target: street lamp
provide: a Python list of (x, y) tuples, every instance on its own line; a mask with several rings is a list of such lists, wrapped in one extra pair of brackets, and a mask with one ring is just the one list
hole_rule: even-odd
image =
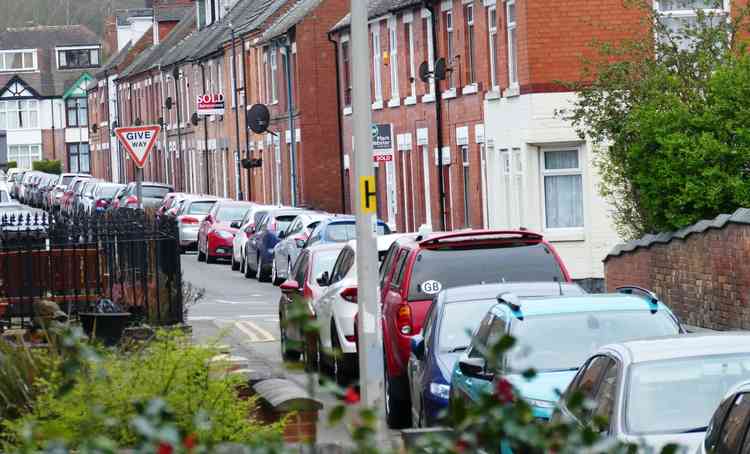
[[(241, 171), (241, 166), (239, 120), (239, 107), (237, 93), (238, 89), (237, 84), (237, 69), (235, 37), (235, 30), (231, 18), (228, 21), (228, 26), (230, 29), (232, 53), (232, 71), (233, 103), (235, 111), (235, 129), (236, 149), (235, 153), (236, 169), (236, 176), (235, 180), (236, 184), (237, 200), (243, 200), (243, 193), (241, 187), (241, 179), (240, 175)], [(228, 13), (230, 9), (229, 5), (225, 5), (225, 12)]]

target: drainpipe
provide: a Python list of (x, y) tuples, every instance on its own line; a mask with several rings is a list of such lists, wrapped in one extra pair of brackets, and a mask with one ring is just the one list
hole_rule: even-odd
[[(105, 83), (106, 103), (106, 114), (107, 128), (108, 134), (106, 138), (108, 146), (109, 162), (109, 172), (108, 174), (110, 182), (113, 180), (112, 170), (112, 157), (111, 142), (109, 134), (111, 131), (110, 105), (109, 98), (110, 94), (109, 89), (109, 75), (108, 70), (105, 70), (104, 77), (105, 75)], [(100, 143), (101, 141), (102, 132), (100, 129)]]
[(291, 45), (292, 37), (291, 32), (287, 32), (287, 34), (282, 38), (281, 42), (284, 48), (284, 57), (287, 94), (288, 114), (288, 125), (290, 132), (290, 168), (291, 190), (290, 194), (291, 198), (291, 206), (297, 206), (297, 173), (296, 150), (296, 138), (294, 116), (294, 106), (293, 93), (291, 79)]
[[(119, 140), (117, 140), (118, 164), (118, 181), (121, 183), (126, 183), (127, 181), (124, 177), (125, 172), (124, 169), (124, 161), (122, 153), (122, 146)], [(120, 90), (116, 86), (117, 119), (118, 126), (122, 126), (122, 116), (120, 111), (122, 107), (121, 100)], [(117, 84), (119, 85), (119, 81)]]
[(176, 102), (175, 107), (177, 110), (177, 153), (179, 154), (180, 162), (180, 188), (185, 189), (184, 167), (182, 164), (182, 146), (181, 129), (180, 94), (180, 85), (179, 87), (180, 71), (179, 66), (175, 64), (173, 71), (173, 77), (174, 81)]
[[(440, 210), (440, 227), (443, 232), (446, 228), (445, 194), (444, 181), (443, 150), (442, 112), (441, 99), (440, 80), (433, 77), (435, 88), (435, 103), (436, 125), (438, 156), (438, 171), (439, 177), (438, 182)], [(433, 54), (437, 61), (438, 50), (437, 41), (437, 18), (434, 6), (429, 0), (425, 0), (424, 6), (430, 13)]]
[[(248, 93), (247, 84), (248, 78), (246, 66), (245, 43), (244, 35), (241, 39), (242, 70), (243, 79), (244, 115), (245, 120), (244, 122), (246, 153), (246, 158), (251, 160), (249, 133), (247, 125), (247, 119)], [(247, 169), (247, 182), (248, 200), (252, 200), (252, 180), (251, 175), (255, 168)], [(239, 115), (239, 106), (237, 114)]]
[(54, 99), (53, 99), (49, 101), (51, 102), (52, 115), (52, 131), (53, 159), (56, 159), (56, 154), (55, 121), (55, 108)]
[[(207, 117), (203, 115), (204, 149), (205, 177), (206, 191), (207, 194), (210, 194), (210, 177), (208, 141), (208, 130)], [(204, 94), (207, 88), (206, 83), (205, 67), (202, 61), (200, 63), (202, 79), (202, 88)]]
[(336, 115), (338, 132), (339, 158), (340, 171), (341, 199), (342, 213), (348, 213), (348, 206), (345, 175), (343, 133), (341, 115), (342, 110), (341, 93), (341, 86), (340, 75), (338, 70), (339, 52), (338, 42), (332, 38), (332, 33), (328, 31), (327, 36), (328, 40), (333, 44), (334, 50), (334, 60), (336, 63), (336, 89), (337, 111)]
[[(129, 96), (129, 126), (132, 126), (134, 124), (133, 111), (133, 94), (132, 85), (129, 80), (128, 84)], [(133, 173), (134, 177), (137, 172), (135, 165), (135, 163), (132, 163)], [(139, 196), (139, 201), (141, 200)]]
[[(162, 145), (164, 152), (165, 160), (164, 158), (165, 171), (165, 175), (169, 175), (170, 161), (170, 155), (168, 147), (168, 131), (166, 130), (167, 120), (167, 115), (165, 105), (165, 87), (164, 72), (160, 63), (158, 67), (160, 82), (161, 101), (160, 106), (161, 117), (163, 125), (159, 125), (165, 129), (161, 132), (162, 136)], [(174, 175), (172, 172), (171, 181), (172, 185), (174, 181)]]

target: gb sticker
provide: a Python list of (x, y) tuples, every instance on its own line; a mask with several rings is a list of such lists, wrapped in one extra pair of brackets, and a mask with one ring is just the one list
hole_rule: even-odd
[(421, 288), (423, 293), (431, 295), (439, 293), (441, 291), (442, 287), (441, 283), (437, 281), (433, 280), (428, 280), (421, 283)]

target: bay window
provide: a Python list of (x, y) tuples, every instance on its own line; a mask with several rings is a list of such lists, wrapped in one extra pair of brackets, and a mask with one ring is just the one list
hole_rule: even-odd
[(12, 101), (0, 101), (0, 129), (6, 130), (13, 129), (34, 129), (39, 127), (39, 106), (37, 100), (14, 100)]
[(389, 102), (389, 106), (394, 106), (399, 105), (400, 99), (398, 73), (398, 52), (396, 19), (394, 17), (389, 20), (388, 26), (389, 34), (390, 53), (389, 58), (391, 90), (391, 101)]
[(698, 26), (698, 11), (702, 11), (706, 15), (709, 24), (724, 20), (727, 10), (724, 0), (660, 0), (655, 2), (656, 11), (661, 14), (661, 20), (670, 33), (674, 34), (680, 49), (685, 50), (689, 48), (692, 43), (690, 38), (684, 35), (684, 30)]
[(405, 29), (405, 45), (406, 47), (405, 52), (408, 59), (408, 64), (406, 65), (407, 73), (407, 79), (409, 82), (409, 98), (416, 101), (416, 70), (414, 50), (414, 32), (412, 19), (410, 14), (408, 22), (405, 21), (404, 27)]
[(371, 36), (373, 68), (374, 94), (373, 98), (375, 103), (382, 102), (382, 97), (381, 62), (380, 34), (379, 30), (380, 26), (379, 22), (375, 22), (372, 26)]
[(30, 170), (33, 162), (38, 161), (42, 159), (41, 144), (35, 144), (31, 145), (8, 145), (8, 161), (16, 161), (18, 168)]
[(545, 227), (549, 229), (572, 228), (580, 228), (584, 226), (583, 213), (583, 173), (578, 149), (542, 150), (543, 164), (542, 168), (544, 192)]

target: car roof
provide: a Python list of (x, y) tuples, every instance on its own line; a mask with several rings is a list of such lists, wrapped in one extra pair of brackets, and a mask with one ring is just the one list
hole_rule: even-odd
[(309, 210), (304, 208), (288, 207), (276, 207), (278, 208), (269, 209), (268, 214), (272, 216), (287, 215), (296, 215), (304, 213), (314, 213)]
[(511, 292), (522, 298), (537, 297), (547, 297), (581, 295), (587, 295), (586, 291), (577, 284), (573, 283), (557, 282), (514, 282), (510, 283), (492, 283), (460, 286), (444, 289), (446, 302), (453, 302), (471, 300), (496, 299), (499, 294), (506, 292)]
[(332, 251), (339, 251), (345, 247), (347, 243), (317, 243), (307, 248), (310, 252), (314, 254), (319, 252)]
[[(609, 293), (607, 294), (590, 294), (575, 296), (529, 297), (520, 299), (521, 303), (520, 312), (525, 316), (568, 314), (584, 312), (636, 311), (652, 311), (650, 301), (642, 297), (620, 293)], [(508, 306), (504, 304), (499, 304), (490, 309), (499, 315), (506, 313)], [(658, 302), (657, 310), (669, 311), (663, 303)]]
[(216, 205), (225, 206), (248, 206), (250, 207), (254, 205), (254, 202), (246, 201), (240, 201), (229, 199), (217, 199), (216, 201)]
[(601, 350), (613, 350), (618, 351), (625, 355), (631, 363), (636, 363), (674, 359), (706, 356), (723, 354), (750, 353), (750, 332), (713, 332), (711, 333), (695, 333), (635, 340), (603, 346)]
[[(377, 248), (378, 252), (384, 252), (388, 250), (393, 243), (400, 237), (409, 234), (399, 233), (395, 233), (397, 234), (381, 235), (376, 237), (377, 243)], [(356, 245), (357, 241), (355, 238), (344, 243), (351, 248), (356, 251)]]
[[(156, 182), (151, 182), (143, 181), (145, 182), (141, 182), (142, 186), (147, 186), (162, 187), (172, 189), (172, 186), (168, 184)], [(133, 184), (138, 184), (136, 183), (130, 183)]]

